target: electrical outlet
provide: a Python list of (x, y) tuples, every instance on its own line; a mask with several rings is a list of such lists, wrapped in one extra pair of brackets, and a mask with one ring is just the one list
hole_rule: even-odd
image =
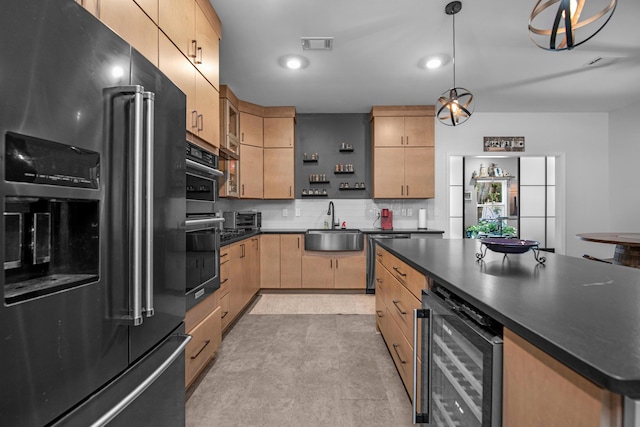
[(402, 217), (406, 216), (407, 213), (405, 208), (401, 209), (401, 216), (404, 216)]
[(376, 208), (377, 209), (374, 209), (375, 214), (378, 219), (381, 215), (381, 213), (380, 209)]
[(413, 216), (413, 209), (409, 208), (408, 210), (407, 208), (407, 216)]
[(283, 217), (287, 217), (288, 215), (288, 211), (287, 209), (283, 209), (282, 211), (282, 215)]
[(300, 208), (295, 208), (295, 215), (296, 217), (300, 217), (301, 216), (301, 212)]

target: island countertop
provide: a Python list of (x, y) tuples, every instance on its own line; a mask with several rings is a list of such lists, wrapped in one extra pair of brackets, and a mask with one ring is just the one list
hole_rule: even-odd
[(480, 241), (471, 239), (388, 239), (377, 243), (431, 278), (564, 364), (600, 386), (616, 393), (636, 399), (640, 398), (640, 270), (545, 252), (539, 253), (546, 258), (546, 263), (539, 265), (531, 251), (523, 254), (511, 254), (504, 258), (503, 254), (488, 251), (484, 259), (478, 262), (476, 255), (480, 248)]

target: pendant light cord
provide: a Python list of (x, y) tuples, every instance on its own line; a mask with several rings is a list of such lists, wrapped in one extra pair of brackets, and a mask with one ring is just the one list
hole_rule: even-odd
[(456, 55), (456, 50), (455, 45), (456, 47), (455, 38), (455, 14), (456, 16), (455, 12), (452, 16), (453, 20), (453, 88), (456, 88), (456, 59), (455, 61)]

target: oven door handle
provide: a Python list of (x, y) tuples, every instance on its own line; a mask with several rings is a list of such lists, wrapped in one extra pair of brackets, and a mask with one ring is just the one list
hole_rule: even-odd
[(186, 166), (197, 170), (201, 172), (203, 172), (209, 175), (218, 177), (219, 176), (224, 176), (224, 173), (221, 171), (201, 164), (189, 159), (186, 159)]
[[(431, 357), (430, 353), (431, 349), (431, 333), (432, 313), (432, 309), (414, 309), (413, 330), (413, 385), (412, 396), (413, 418), (413, 424), (429, 423), (430, 414), (431, 398), (430, 376), (431, 372)], [(422, 371), (426, 370), (428, 383), (426, 388), (427, 394), (426, 398), (427, 406), (426, 413), (422, 407), (418, 408), (417, 397), (418, 371), (418, 325), (419, 319), (427, 319), (428, 326), (426, 335), (423, 327), (423, 340), (422, 345), (425, 346), (425, 337), (428, 337), (428, 346), (426, 352), (429, 354), (422, 354), (422, 359), (426, 366)], [(421, 397), (424, 401), (425, 395), (425, 386), (423, 383)], [(422, 378), (424, 379), (424, 375), (420, 372)]]
[[(196, 227), (198, 229), (208, 228), (206, 226), (212, 226), (216, 224), (222, 223), (226, 220), (220, 216), (215, 218), (209, 218), (187, 219), (185, 222), (187, 231), (195, 231)], [(213, 227), (208, 227), (209, 229)]]

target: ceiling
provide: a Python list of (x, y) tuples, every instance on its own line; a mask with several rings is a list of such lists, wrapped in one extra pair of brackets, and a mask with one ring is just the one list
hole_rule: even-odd
[[(452, 17), (444, 12), (446, 0), (210, 0), (222, 21), (223, 29), (220, 52), (221, 83), (229, 86), (240, 99), (263, 105), (275, 106), (294, 105), (298, 113), (368, 113), (372, 105), (432, 105), (453, 83), (452, 53), (453, 43)], [(537, 47), (528, 36), (528, 20), (536, 0), (464, 0), (462, 10), (455, 16), (456, 60), (456, 86), (468, 88), (475, 96), (475, 112), (596, 112), (617, 110), (640, 101), (640, 0), (620, 0), (610, 21), (595, 37), (570, 51), (550, 52)], [(334, 37), (334, 48), (329, 51), (302, 51), (300, 37)], [(304, 55), (309, 65), (299, 70), (289, 70), (280, 65), (281, 58), (289, 54)], [(435, 71), (420, 66), (431, 55), (447, 55), (448, 63)], [(597, 58), (603, 58), (593, 65), (586, 65)]]

